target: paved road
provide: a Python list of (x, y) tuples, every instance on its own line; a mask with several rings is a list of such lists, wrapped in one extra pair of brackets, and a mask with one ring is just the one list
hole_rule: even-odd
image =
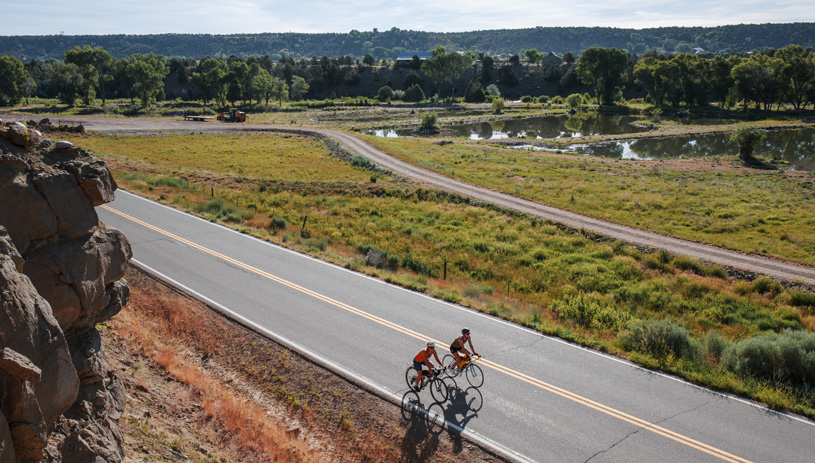
[(102, 221), (125, 232), (133, 247), (135, 260), (229, 311), (378, 386), (398, 399), (411, 397), (404, 383), (405, 364), (429, 339), (448, 344), (463, 325), (472, 329), (475, 347), (486, 357), (482, 363), (486, 380), (480, 390), (470, 388), (459, 378), (453, 402), (431, 406), (430, 395), (424, 390), (418, 400), (446, 417), (451, 424), (513, 450), (521, 460), (568, 462), (693, 461), (766, 461), (811, 462), (815, 453), (815, 423), (772, 412), (737, 399), (718, 394), (540, 334), (289, 251), (121, 191), (114, 203), (98, 208)]
[[(710, 262), (791, 281), (799, 281), (815, 287), (815, 268), (803, 265), (725, 249), (715, 246), (684, 240), (585, 216), (520, 198), (493, 190), (468, 184), (396, 159), (348, 133), (326, 129), (312, 129), (298, 127), (297, 130), (313, 131), (334, 138), (344, 147), (353, 153), (367, 157), (381, 167), (422, 182), (427, 185), (566, 225), (576, 229), (582, 229), (642, 246), (665, 249), (674, 254), (689, 256)], [(130, 118), (91, 118), (75, 117), (74, 122), (81, 121), (87, 129), (99, 132), (135, 132), (165, 130), (177, 131), (182, 130), (221, 132), (240, 130), (292, 130), (292, 127), (276, 127), (265, 125), (212, 123), (162, 119)], [(0, 117), (6, 120), (23, 120), (23, 116), (3, 113)], [(65, 121), (64, 117), (54, 122)]]

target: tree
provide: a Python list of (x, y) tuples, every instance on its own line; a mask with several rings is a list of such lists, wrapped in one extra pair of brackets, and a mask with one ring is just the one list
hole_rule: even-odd
[(419, 85), (415, 84), (406, 90), (403, 97), (403, 101), (408, 102), (420, 102), (425, 99), (425, 95), (423, 91)]
[(229, 69), (225, 61), (219, 58), (204, 58), (199, 62), (198, 71), (193, 73), (193, 82), (201, 89), (205, 96), (204, 100), (205, 102), (210, 98), (214, 98), (219, 104), (224, 105), (226, 101), (226, 83)]
[(513, 54), (508, 60), (511, 65), (519, 65), (520, 63), (520, 58), (518, 54)]
[(243, 100), (245, 99), (247, 91), (246, 82), (250, 70), (248, 65), (243, 60), (233, 60), (229, 62), (229, 72), (225, 79), (228, 81), (228, 88), (227, 95), (229, 100), (234, 104), (238, 99)]
[(470, 102), (479, 103), (483, 103), (486, 99), (486, 95), (482, 86), (480, 82), (476, 81), (477, 82), (471, 82), (469, 83), (464, 95), (465, 101)]
[(783, 63), (783, 68), (781, 78), (781, 90), (786, 97), (789, 103), (797, 110), (801, 109), (802, 104), (805, 101), (806, 95), (815, 84), (815, 68), (813, 67), (810, 53), (802, 47), (798, 45), (790, 45), (776, 51), (775, 57), (780, 59)]
[(583, 84), (596, 84), (596, 93), (601, 104), (613, 104), (617, 96), (627, 81), (628, 57), (624, 51), (614, 48), (591, 47), (585, 50), (580, 56), (577, 62), (576, 69), (577, 76)]
[(570, 95), (565, 99), (566, 103), (571, 109), (575, 109), (579, 107), (583, 102), (583, 98), (581, 94), (576, 93)]
[(379, 89), (377, 96), (377, 99), (381, 102), (389, 101), (394, 98), (394, 93), (392, 89), (388, 86), (384, 86)]
[(676, 84), (676, 63), (659, 60), (653, 57), (645, 57), (637, 62), (634, 68), (634, 73), (635, 81), (645, 87), (654, 105), (658, 107), (664, 105), (667, 92), (675, 88)]
[(542, 53), (535, 49), (527, 49), (524, 53), (527, 59), (530, 64), (536, 64), (540, 62), (543, 57)]
[(743, 126), (738, 128), (731, 134), (730, 141), (738, 146), (739, 150), (739, 158), (746, 163), (753, 161), (753, 157), (752, 154), (756, 145), (760, 143), (765, 139), (766, 135), (763, 131), (751, 126)]
[(70, 63), (63, 63), (56, 68), (52, 77), (52, 83), (57, 91), (58, 99), (62, 102), (74, 107), (80, 90), (83, 86), (83, 77), (77, 65)]
[(18, 104), (21, 100), (25, 93), (24, 88), (26, 80), (30, 79), (30, 75), (25, 69), (23, 64), (19, 59), (6, 55), (0, 56), (0, 106), (12, 106)]
[(514, 71), (510, 65), (504, 65), (499, 68), (498, 73), (498, 82), (510, 86), (516, 86), (520, 81), (517, 75)]
[(372, 55), (368, 54), (367, 54), (362, 58), (362, 63), (367, 66), (373, 66), (375, 62), (375, 61)]
[(164, 88), (163, 78), (170, 72), (165, 59), (162, 55), (150, 54), (135, 54), (125, 59), (125, 72), (132, 81), (132, 85), (130, 89), (131, 95), (140, 98), (143, 107), (150, 107), (155, 101), (163, 96)]
[(422, 63), (421, 70), (432, 78), (437, 87), (440, 95), (441, 93), (441, 85), (445, 82), (451, 82), (458, 78), (472, 63), (472, 55), (469, 51), (463, 54), (454, 52), (448, 53), (444, 46), (439, 46), (433, 50), (433, 55)]
[(726, 59), (721, 56), (717, 56), (710, 62), (711, 79), (712, 77), (711, 93), (712, 97), (718, 102), (721, 109), (727, 106), (731, 99), (733, 84), (733, 78), (731, 75), (731, 71), (734, 64), (733, 60)]
[(488, 82), (492, 79), (491, 72), (494, 65), (494, 60), (490, 55), (486, 55), (481, 58), (481, 78), (484, 83)]
[(289, 90), (289, 95), (292, 100), (300, 100), (305, 96), (309, 89), (309, 85), (304, 78), (297, 76), (292, 76), (291, 83)]
[(64, 57), (64, 62), (77, 65), (83, 77), (82, 89), (83, 101), (85, 105), (91, 105), (91, 100), (95, 98), (95, 90), (98, 89), (104, 105), (106, 101), (105, 90), (105, 81), (112, 78), (111, 73), (115, 66), (116, 60), (112, 57), (110, 53), (100, 47), (92, 48), (85, 44), (82, 48), (78, 46), (65, 52)]
[(260, 70), (253, 78), (250, 87), (251, 92), (258, 104), (264, 97), (267, 105), (271, 96), (271, 91), (273, 86), (272, 77), (265, 69), (260, 68)]

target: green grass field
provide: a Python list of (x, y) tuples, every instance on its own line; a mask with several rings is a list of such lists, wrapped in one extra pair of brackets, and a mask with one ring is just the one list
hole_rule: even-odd
[(690, 240), (709, 243), (745, 252), (767, 255), (815, 266), (815, 173), (788, 175), (781, 171), (764, 171), (741, 168), (735, 159), (676, 162), (635, 162), (610, 160), (455, 143), (442, 146), (434, 142), (408, 138), (392, 139), (363, 135), (367, 142), (399, 158), (459, 179), (571, 211)]

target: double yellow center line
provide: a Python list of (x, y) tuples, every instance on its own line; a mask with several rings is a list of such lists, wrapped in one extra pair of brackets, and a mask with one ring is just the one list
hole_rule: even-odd
[[(747, 460), (652, 423), (641, 419), (522, 373), (488, 360), (480, 359), (480, 364), (538, 388), (654, 433), (728, 462), (749, 463)], [(432, 340), (430, 338), (410, 329), (331, 298), (224, 255), (105, 205), (104, 209), (174, 240), (277, 283), (374, 322), (421, 341)]]

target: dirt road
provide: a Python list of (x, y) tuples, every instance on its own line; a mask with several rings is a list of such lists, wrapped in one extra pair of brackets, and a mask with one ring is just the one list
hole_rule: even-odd
[[(815, 286), (815, 268), (750, 254), (746, 254), (714, 246), (679, 239), (585, 216), (519, 198), (493, 190), (468, 184), (396, 159), (369, 145), (353, 135), (335, 130), (298, 127), (281, 127), (253, 124), (231, 124), (211, 122), (196, 122), (168, 119), (126, 118), (96, 118), (74, 117), (73, 119), (63, 118), (50, 118), (54, 121), (68, 121), (81, 122), (87, 130), (103, 133), (117, 133), (163, 131), (187, 131), (215, 133), (242, 130), (298, 130), (315, 132), (334, 138), (345, 148), (353, 153), (364, 156), (383, 168), (424, 183), (432, 187), (441, 189), (555, 222), (571, 227), (626, 241), (636, 245), (664, 249), (673, 254), (689, 256), (709, 262), (765, 275), (792, 282), (801, 282), (809, 286)], [(25, 119), (18, 115), (0, 114), (4, 121)]]

